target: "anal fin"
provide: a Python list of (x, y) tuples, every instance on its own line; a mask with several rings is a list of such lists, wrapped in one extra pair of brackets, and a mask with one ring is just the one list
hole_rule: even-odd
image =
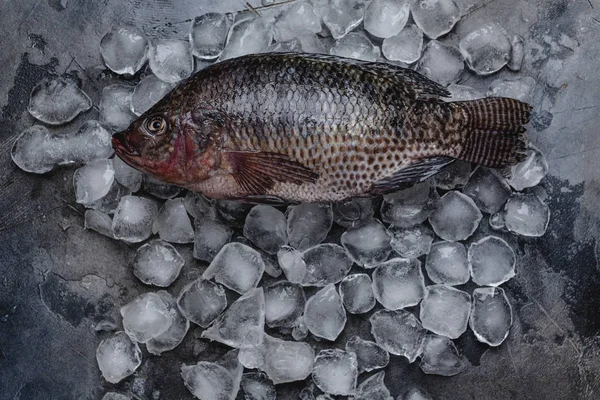
[(400, 169), (391, 175), (387, 177), (375, 182), (370, 194), (379, 195), (388, 193), (408, 187), (412, 185), (423, 181), (438, 173), (446, 166), (455, 161), (455, 159), (451, 157), (440, 156), (421, 159), (414, 162)]

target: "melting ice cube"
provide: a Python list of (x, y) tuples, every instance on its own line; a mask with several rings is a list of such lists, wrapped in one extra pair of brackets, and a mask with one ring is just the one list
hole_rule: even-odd
[(136, 85), (131, 98), (131, 110), (135, 115), (140, 116), (154, 105), (175, 87), (175, 84), (164, 82), (154, 75), (149, 75), (145, 77)]
[(192, 227), (190, 219), (185, 209), (183, 202), (183, 198), (168, 199), (162, 207), (154, 224), (153, 231), (158, 233), (161, 239), (173, 243), (191, 243), (194, 238), (194, 231)]
[(412, 24), (405, 27), (398, 33), (383, 40), (382, 49), (383, 54), (388, 60), (404, 62), (408, 64), (411, 64), (415, 62), (420, 58), (423, 45), (423, 33), (416, 25)]
[(255, 288), (260, 280), (263, 274), (265, 266), (260, 254), (255, 250), (241, 243), (227, 243), (219, 252), (202, 275), (204, 279), (215, 279), (215, 281), (240, 294), (244, 294)]
[(442, 43), (436, 40), (431, 40), (425, 47), (421, 58), (418, 63), (416, 70), (432, 80), (444, 86), (457, 81), (464, 69), (464, 64), (463, 57), (460, 52), (456, 47)]
[(123, 318), (123, 324), (125, 331), (130, 336), (137, 342), (145, 343), (165, 332), (172, 325), (172, 317), (162, 299), (155, 293), (147, 293), (138, 297), (121, 308), (120, 312)]
[(271, 328), (276, 327), (293, 327), (295, 320), (304, 312), (304, 308), (306, 301), (304, 292), (301, 286), (287, 281), (281, 281), (264, 288), (265, 300), (265, 317), (267, 326)]
[(489, 344), (491, 346), (498, 346), (507, 338), (512, 322), (512, 308), (503, 289), (498, 287), (490, 287), (488, 288), (478, 288), (473, 291), (473, 302), (469, 324), (470, 327), (479, 341)]
[(373, 268), (386, 260), (392, 250), (390, 244), (390, 236), (384, 226), (378, 220), (374, 220), (369, 223), (358, 228), (352, 228), (346, 231), (341, 237), (341, 243), (346, 249), (353, 260), (358, 264), (366, 268)]
[(459, 46), (461, 52), (469, 68), (479, 75), (488, 75), (498, 71), (507, 64), (511, 57), (511, 43), (504, 29), (498, 23), (490, 23), (479, 28), (471, 32), (460, 41)]
[(149, 64), (152, 71), (160, 80), (169, 83), (176, 83), (190, 76), (194, 70), (194, 62), (191, 45), (188, 41), (172, 39), (160, 39), (151, 43), (149, 54)]
[(339, 290), (342, 301), (345, 306), (347, 311), (353, 314), (360, 314), (368, 312), (374, 307), (376, 302), (373, 291), (371, 278), (366, 274), (353, 274), (345, 277), (340, 283)]
[(162, 240), (153, 240), (141, 246), (138, 250), (132, 262), (133, 272), (136, 277), (146, 284), (163, 287), (167, 287), (176, 280), (184, 264), (184, 259), (174, 247), (168, 243)]
[(433, 232), (428, 228), (422, 225), (418, 225), (410, 228), (400, 228), (392, 226), (388, 229), (391, 235), (391, 242), (392, 249), (398, 253), (402, 258), (416, 258), (422, 255), (429, 253), (434, 237)]
[(468, 256), (470, 271), (473, 281), (479, 285), (494, 286), (500, 285), (515, 276), (516, 255), (508, 243), (503, 239), (493, 236), (487, 236), (471, 244), (468, 251)]
[(283, 213), (271, 206), (265, 205), (257, 205), (251, 209), (246, 218), (244, 226), (244, 236), (261, 249), (271, 254), (276, 254), (280, 247), (287, 244), (288, 240), (287, 233), (287, 226), (285, 217)]
[(408, 19), (410, 11), (410, 0), (373, 0), (368, 6), (365, 12), (364, 22), (365, 30), (376, 37), (383, 38), (388, 38), (398, 34), (404, 27)]
[(274, 25), (274, 39), (279, 42), (290, 40), (306, 32), (317, 33), (321, 31), (321, 22), (319, 17), (314, 11), (311, 5), (305, 1), (300, 1), (294, 3), (281, 14), (277, 19)]
[(129, 242), (140, 242), (148, 238), (152, 233), (152, 226), (158, 214), (158, 208), (155, 202), (146, 198), (129, 195), (121, 198), (117, 209), (113, 218), (112, 228), (115, 238)]
[(100, 159), (89, 162), (87, 165), (76, 170), (73, 177), (76, 198), (76, 202), (81, 204), (88, 205), (104, 197), (109, 191), (114, 181), (114, 171), (111, 160), (107, 159)]
[(203, 60), (212, 60), (218, 58), (223, 52), (228, 33), (232, 22), (230, 15), (215, 13), (208, 13), (195, 18), (189, 34), (189, 39), (192, 44), (193, 55)]
[(411, 2), (411, 10), (414, 21), (427, 36), (432, 39), (436, 39), (451, 31), (454, 26), (459, 20), (461, 16), (461, 12), (459, 7), (454, 0), (415, 0)]
[(357, 362), (355, 354), (338, 349), (327, 349), (319, 352), (315, 358), (312, 376), (313, 380), (317, 386), (326, 393), (346, 396), (353, 395), (355, 391), (357, 379)]
[(331, 0), (330, 7), (323, 17), (323, 21), (331, 33), (334, 39), (341, 39), (360, 24), (363, 20), (365, 11), (365, 2), (362, 0)]
[(313, 335), (332, 341), (336, 339), (343, 330), (346, 323), (346, 314), (340, 297), (332, 283), (320, 290), (307, 300), (304, 314), (307, 327)]
[(115, 26), (101, 39), (100, 51), (106, 65), (113, 71), (118, 74), (133, 75), (144, 65), (148, 58), (148, 40), (142, 31), (132, 26)]
[(460, 356), (456, 347), (449, 338), (432, 334), (426, 335), (420, 367), (424, 373), (445, 376), (452, 376), (458, 374), (464, 370), (467, 364), (465, 358)]
[(180, 312), (178, 308), (176, 299), (166, 291), (162, 290), (156, 293), (163, 301), (167, 308), (172, 320), (172, 324), (166, 331), (150, 340), (146, 343), (146, 347), (151, 354), (159, 355), (164, 352), (172, 350), (180, 344), (189, 330), (190, 323)]
[(127, 128), (136, 116), (131, 110), (131, 101), (134, 90), (133, 86), (114, 84), (103, 88), (99, 106), (100, 118), (100, 122), (112, 131), (121, 131)]
[(463, 193), (472, 198), (481, 211), (492, 214), (500, 210), (511, 195), (511, 190), (507, 182), (499, 173), (494, 170), (482, 167), (478, 167), (473, 173), (463, 190)]
[(353, 336), (346, 344), (346, 352), (355, 354), (357, 358), (358, 372), (360, 373), (365, 372), (369, 372), (375, 369), (385, 368), (389, 362), (389, 353), (377, 343), (363, 339), (358, 336)]
[(420, 317), (423, 328), (431, 331), (437, 334), (448, 337), (453, 339), (457, 338), (466, 331), (471, 305), (471, 299), (468, 293), (443, 285), (433, 285), (427, 287), (426, 294), (421, 304), (420, 313)]
[(548, 171), (548, 164), (542, 152), (533, 146), (531, 144), (527, 150), (525, 160), (511, 168), (511, 175), (508, 182), (512, 187), (519, 191), (536, 185), (544, 178)]
[(449, 241), (463, 240), (471, 236), (478, 226), (483, 216), (473, 200), (469, 197), (457, 191), (450, 191), (440, 198), (437, 208), (429, 218), (429, 221), (435, 233), (443, 239)]
[(141, 365), (141, 352), (137, 343), (132, 341), (128, 335), (124, 332), (118, 332), (113, 336), (101, 341), (96, 350), (96, 358), (100, 370), (104, 378), (111, 383), (117, 383), (126, 377), (133, 374), (137, 368)]
[(179, 296), (177, 301), (179, 309), (184, 316), (192, 322), (204, 328), (208, 327), (227, 307), (227, 301), (224, 288), (220, 285), (214, 283), (203, 279), (198, 279), (184, 287)]
[(331, 54), (336, 56), (366, 61), (377, 61), (380, 55), (380, 51), (378, 47), (373, 44), (365, 34), (358, 32), (352, 32), (337, 41), (330, 51)]
[(370, 318), (371, 328), (371, 332), (377, 343), (391, 354), (405, 356), (412, 363), (422, 352), (425, 335), (425, 331), (417, 318), (412, 314), (403, 310), (396, 311), (388, 310), (381, 310), (374, 313)]
[(204, 261), (209, 262), (213, 261), (218, 252), (230, 241), (233, 232), (232, 229), (217, 220), (211, 219), (195, 219), (195, 226), (194, 249), (193, 254), (194, 258)]
[(546, 231), (550, 218), (550, 211), (547, 205), (540, 200), (535, 194), (522, 194), (516, 193), (508, 200), (505, 206), (505, 220), (506, 228), (512, 232), (523, 236), (538, 237), (543, 235)]
[(462, 243), (456, 242), (451, 242), (441, 241), (432, 244), (430, 252), (427, 256), (425, 268), (429, 277), (433, 282), (450, 286), (460, 285), (465, 283), (470, 279), (466, 247)]
[(326, 237), (332, 225), (333, 219), (333, 213), (330, 205), (314, 204), (304, 203), (290, 208), (287, 215), (287, 233), (289, 241), (289, 245), (298, 250), (305, 250), (322, 242)]
[(378, 302), (388, 309), (395, 310), (415, 305), (419, 303), (425, 294), (424, 278), (421, 269), (421, 264), (419, 260), (411, 259), (394, 258), (378, 266), (373, 273), (373, 291)]
[(48, 79), (43, 80), (34, 87), (31, 93), (28, 108), (29, 113), (38, 120), (53, 125), (59, 125), (71, 121), (79, 114), (84, 111), (89, 110), (92, 106), (92, 102), (88, 95), (80, 89), (74, 81), (58, 78)]

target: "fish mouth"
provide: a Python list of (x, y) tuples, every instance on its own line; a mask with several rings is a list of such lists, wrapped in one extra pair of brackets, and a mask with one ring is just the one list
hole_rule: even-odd
[(119, 155), (134, 156), (138, 156), (140, 155), (138, 151), (132, 147), (126, 139), (123, 133), (119, 132), (112, 136), (112, 145), (115, 150)]

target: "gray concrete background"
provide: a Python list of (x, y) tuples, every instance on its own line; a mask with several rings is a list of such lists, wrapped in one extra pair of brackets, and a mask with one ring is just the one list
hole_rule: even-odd
[[(84, 230), (82, 208), (74, 203), (71, 168), (60, 168), (44, 176), (23, 173), (10, 161), (10, 149), (18, 133), (35, 122), (25, 111), (31, 89), (40, 79), (54, 73), (76, 76), (97, 106), (101, 88), (115, 79), (105, 71), (99, 52), (99, 40), (115, 23), (130, 22), (145, 30), (150, 36), (185, 37), (192, 17), (207, 11), (231, 11), (244, 8), (242, 1), (222, 0), (109, 0), (87, 1), (63, 0), (1, 1), (0, 6), (0, 250), (0, 399), (100, 399), (105, 392), (114, 388), (144, 398), (191, 399), (178, 374), (180, 364), (219, 357), (226, 349), (222, 346), (198, 341), (193, 328), (177, 350), (159, 357), (144, 352), (143, 366), (131, 377), (115, 387), (102, 380), (95, 361), (95, 347), (105, 335), (93, 332), (94, 323), (109, 317), (119, 322), (118, 307), (147, 289), (136, 281), (127, 265), (134, 251), (126, 245)], [(505, 286), (513, 304), (515, 321), (508, 340), (495, 350), (477, 343), (469, 331), (457, 343), (472, 365), (462, 374), (451, 378), (424, 375), (418, 367), (393, 356), (385, 381), (395, 397), (411, 386), (423, 387), (437, 399), (599, 399), (600, 395), (600, 272), (597, 261), (600, 211), (600, 115), (600, 0), (461, 0), (466, 15), (443, 41), (456, 44), (461, 37), (488, 20), (501, 23), (511, 34), (521, 34), (526, 40), (526, 60), (522, 74), (537, 79), (531, 137), (548, 158), (550, 174), (543, 184), (549, 194), (552, 217), (548, 234), (537, 240), (510, 238), (518, 254), (518, 275)], [(192, 259), (190, 247), (180, 248), (188, 261), (181, 276), (169, 291), (175, 294), (205, 267)], [(339, 345), (355, 332), (369, 337), (367, 317), (352, 317)], [(514, 74), (506, 70), (486, 79), (464, 73), (462, 83), (485, 90), (493, 79)], [(98, 117), (96, 108), (82, 115), (61, 130), (74, 130), (85, 120)], [(295, 398), (303, 383), (277, 389), (281, 398)]]

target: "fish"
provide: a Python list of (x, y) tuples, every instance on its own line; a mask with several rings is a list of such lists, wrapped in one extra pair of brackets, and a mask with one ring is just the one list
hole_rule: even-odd
[(510, 167), (523, 160), (527, 144), (526, 128), (532, 108), (528, 103), (502, 97), (453, 102), (445, 88), (415, 71), (386, 63), (360, 61), (335, 56), (295, 53), (264, 53), (244, 56), (220, 62), (199, 71), (184, 81), (124, 130), (113, 135), (112, 141), (115, 154), (131, 166), (162, 181), (198, 192), (209, 198), (236, 200), (259, 203), (338, 202), (353, 197), (378, 196), (427, 180), (457, 159), (492, 168)]

